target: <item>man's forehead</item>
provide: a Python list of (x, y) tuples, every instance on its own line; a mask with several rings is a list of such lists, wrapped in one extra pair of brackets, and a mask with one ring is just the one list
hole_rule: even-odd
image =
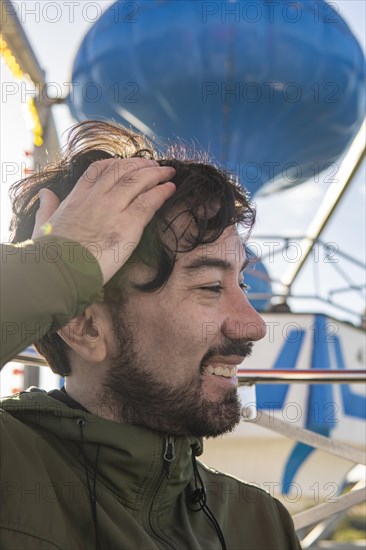
[(244, 242), (243, 238), (239, 234), (234, 225), (225, 230), (223, 234), (215, 241), (211, 243), (199, 245), (196, 249), (188, 253), (181, 253), (178, 263), (182, 269), (193, 269), (206, 266), (209, 267), (221, 267), (225, 269), (238, 269), (243, 270), (248, 262), (245, 251)]
[[(200, 245), (190, 252), (184, 251), (178, 252), (173, 270), (174, 275), (183, 276), (192, 276), (200, 273), (203, 268), (218, 268), (226, 271), (230, 271), (240, 272), (244, 270), (249, 262), (245, 252), (245, 239), (240, 236), (235, 226), (229, 226), (217, 240), (212, 243)], [(126, 271), (125, 278), (125, 285), (132, 284), (144, 284), (156, 275), (156, 269), (153, 267), (149, 267), (140, 261), (136, 261), (130, 265)]]

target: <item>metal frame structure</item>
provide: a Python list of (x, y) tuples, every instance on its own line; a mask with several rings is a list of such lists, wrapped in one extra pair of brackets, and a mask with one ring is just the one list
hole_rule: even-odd
[[(286, 305), (288, 300), (314, 300), (332, 307), (339, 311), (352, 315), (356, 320), (357, 316), (361, 321), (361, 313), (355, 312), (355, 310), (334, 301), (333, 297), (342, 293), (348, 292), (352, 292), (360, 294), (365, 290), (366, 286), (364, 283), (360, 284), (356, 284), (350, 279), (349, 275), (342, 270), (337, 263), (328, 262), (330, 266), (339, 273), (339, 274), (348, 285), (330, 290), (327, 296), (322, 296), (316, 293), (314, 294), (293, 294), (291, 286), (280, 292), (250, 292), (249, 296), (250, 300), (270, 300), (272, 301), (265, 311), (266, 312), (276, 311), (276, 307)], [(306, 237), (302, 236), (286, 237), (274, 234), (270, 236), (262, 235), (255, 236), (259, 242), (271, 240), (277, 242), (282, 241), (283, 245), (273, 252), (273, 256), (283, 253), (293, 242), (297, 243), (302, 241)], [(341, 250), (337, 250), (337, 256), (346, 260), (354, 266), (365, 271), (366, 264), (346, 253)], [(319, 239), (315, 239), (311, 246), (321, 246), (326, 250), (328, 244)], [(268, 276), (268, 281), (276, 285), (283, 285), (282, 281)], [(261, 261), (266, 259), (267, 255), (263, 254), (260, 259)], [(263, 277), (262, 273), (259, 277)]]
[[(340, 519), (345, 512), (355, 505), (362, 503), (366, 500), (366, 492), (365, 481), (360, 481), (349, 491), (338, 496), (336, 502), (322, 503), (292, 516), (296, 530), (300, 531), (311, 526), (315, 526), (302, 540), (302, 548), (313, 548), (324, 533)], [(260, 411), (260, 415), (253, 419), (245, 419), (246, 422), (253, 423), (273, 431), (286, 437), (347, 460), (354, 464), (366, 465), (366, 451), (334, 440), (311, 431), (294, 425), (270, 415), (264, 411)], [(241, 370), (238, 374), (240, 385), (251, 385), (257, 383), (342, 383), (346, 382), (355, 383), (366, 383), (366, 370), (352, 370), (342, 371), (319, 370), (315, 369), (291, 371), (279, 370), (259, 370)], [(346, 548), (357, 548), (352, 545)]]
[(251, 385), (257, 383), (275, 384), (294, 383), (314, 383), (318, 384), (339, 383), (366, 383), (366, 370), (356, 369), (349, 369), (342, 371), (338, 370), (320, 369), (296, 369), (295, 371), (291, 369), (242, 369), (238, 371), (239, 386)]
[(325, 195), (317, 212), (313, 218), (302, 244), (303, 253), (301, 258), (296, 264), (292, 264), (284, 275), (281, 282), (287, 289), (287, 294), (290, 293), (291, 288), (310, 254), (315, 241), (319, 238), (352, 181), (354, 176), (365, 157), (366, 151), (365, 139), (366, 131), (366, 119), (365, 119), (357, 135), (353, 141), (344, 159), (343, 159), (339, 173), (339, 179), (331, 185)]

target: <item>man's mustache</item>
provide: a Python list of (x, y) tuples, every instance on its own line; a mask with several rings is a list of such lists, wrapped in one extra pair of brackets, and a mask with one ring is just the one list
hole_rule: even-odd
[(253, 346), (253, 342), (245, 340), (236, 340), (234, 341), (229, 341), (221, 345), (210, 348), (203, 358), (201, 362), (201, 367), (205, 364), (212, 358), (216, 356), (225, 356), (236, 355), (241, 356), (244, 358), (250, 356), (252, 352)]

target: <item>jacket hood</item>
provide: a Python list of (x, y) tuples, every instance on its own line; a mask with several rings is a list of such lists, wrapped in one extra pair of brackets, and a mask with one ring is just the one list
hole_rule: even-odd
[[(91, 414), (82, 409), (75, 409), (49, 395), (46, 391), (33, 388), (9, 398), (1, 399), (1, 407), (18, 421), (34, 429), (48, 440), (52, 439), (52, 445), (58, 447), (61, 455), (65, 447), (80, 447), (80, 454), (84, 454), (92, 473), (98, 455), (98, 475), (108, 487), (118, 492), (118, 496), (129, 508), (136, 509), (142, 505), (142, 501), (149, 498), (164, 469), (164, 455), (167, 443), (167, 435), (143, 427), (114, 422)], [(192, 437), (174, 437), (174, 459), (170, 464), (169, 479), (170, 498), (166, 502), (172, 501), (177, 497), (177, 493), (183, 492), (192, 478), (192, 451), (197, 456), (203, 453), (202, 440)]]

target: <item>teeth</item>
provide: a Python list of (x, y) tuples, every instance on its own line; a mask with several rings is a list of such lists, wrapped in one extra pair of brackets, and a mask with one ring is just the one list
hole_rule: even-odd
[(219, 366), (207, 365), (206, 368), (209, 373), (214, 375), (226, 377), (230, 378), (235, 376), (236, 374), (237, 368), (236, 366), (230, 367), (225, 366), (225, 367), (218, 365)]

